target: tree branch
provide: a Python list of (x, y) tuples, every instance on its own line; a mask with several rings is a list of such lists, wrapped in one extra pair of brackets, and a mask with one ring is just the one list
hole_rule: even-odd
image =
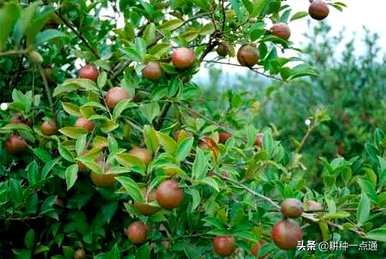
[(93, 54), (97, 59), (100, 59), (100, 55), (97, 52), (91, 45), (85, 37), (69, 22), (66, 18), (61, 15), (61, 13), (56, 11), (55, 13), (59, 18), (71, 31), (77, 35), (77, 36), (83, 43)]
[(255, 68), (248, 67), (242, 66), (238, 64), (224, 62), (213, 60), (201, 60), (204, 62), (208, 63), (212, 63), (226, 65), (241, 67), (247, 68), (256, 73), (265, 77), (278, 81), (285, 82), (285, 81), (277, 77), (270, 75), (264, 73), (259, 71)]

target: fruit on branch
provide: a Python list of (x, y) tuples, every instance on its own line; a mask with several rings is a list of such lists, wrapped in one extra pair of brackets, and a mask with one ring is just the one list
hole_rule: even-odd
[(113, 109), (118, 102), (129, 99), (129, 94), (128, 90), (122, 87), (114, 87), (109, 90), (106, 95), (106, 100), (107, 106), (111, 109)]
[(263, 139), (264, 135), (262, 133), (258, 133), (256, 136), (255, 142), (255, 146), (258, 148), (261, 148), (263, 145)]
[(87, 64), (79, 70), (78, 75), (79, 73), (79, 78), (92, 80), (93, 81), (97, 81), (99, 74), (99, 72), (95, 65), (89, 64)]
[(156, 193), (153, 191), (152, 190), (149, 194), (145, 189), (145, 202), (142, 202), (134, 201), (133, 206), (135, 208), (143, 215), (148, 216), (152, 215), (158, 211), (159, 211), (160, 208), (156, 206), (154, 206), (150, 204), (148, 204), (156, 199)]
[(155, 62), (154, 61), (150, 62), (143, 68), (142, 73), (144, 78), (154, 81), (159, 80), (162, 76), (162, 70), (160, 65), (159, 62)]
[(184, 198), (184, 192), (182, 188), (180, 188), (178, 182), (177, 182), (173, 180), (166, 180), (159, 185), (156, 191), (156, 199), (159, 204), (162, 208), (171, 209), (179, 207)]
[(233, 236), (218, 236), (214, 238), (213, 239), (212, 243), (214, 252), (218, 255), (223, 256), (229, 256), (234, 253), (234, 252), (236, 249), (235, 240)]
[(228, 44), (223, 42), (221, 42), (216, 49), (217, 54), (222, 57), (226, 57), (229, 53), (230, 50)]
[(144, 148), (134, 147), (129, 152), (129, 154), (139, 159), (146, 165), (148, 165), (152, 158), (152, 153), (148, 150)]
[(40, 53), (34, 50), (33, 50), (28, 53), (28, 56), (32, 63), (39, 65), (43, 63), (43, 58)]
[(51, 120), (47, 120), (42, 123), (40, 129), (43, 134), (49, 136), (56, 134), (57, 130), (58, 130), (57, 127), (56, 122), (54, 120), (50, 119)]
[(312, 200), (306, 200), (304, 203), (304, 207), (305, 211), (323, 211), (323, 207), (322, 204), (316, 201)]
[(21, 113), (19, 113), (15, 114), (12, 118), (11, 117), (10, 124), (24, 124), (28, 126), (32, 126), (32, 120), (28, 119), (25, 119)]
[(172, 62), (175, 68), (178, 69), (182, 70), (190, 68), (193, 64), (195, 60), (195, 54), (193, 50), (188, 48), (178, 48), (174, 50), (172, 54)]
[(288, 40), (289, 39), (291, 34), (290, 29), (288, 25), (284, 23), (276, 23), (278, 24), (274, 24), (271, 28), (271, 33), (275, 36), (280, 38), (284, 40)]
[(5, 143), (5, 148), (9, 154), (17, 154), (21, 153), (27, 149), (28, 145), (26, 141), (20, 136), (16, 134), (12, 134)]
[(102, 173), (100, 174), (94, 173), (96, 172), (91, 172), (90, 175), (91, 180), (96, 186), (101, 187), (109, 187), (114, 185), (115, 181), (116, 174), (111, 173), (111, 167), (110, 165), (106, 163), (104, 155), (100, 155), (97, 159), (96, 157), (96, 162), (102, 169)]
[(246, 44), (239, 48), (238, 52), (237, 53), (237, 58), (240, 65), (248, 67), (252, 67), (257, 64), (259, 59), (259, 55), (258, 51), (256, 47), (250, 44)]
[(301, 216), (303, 212), (303, 205), (301, 201), (297, 199), (292, 198), (288, 198), (281, 203), (281, 211), (282, 213), (285, 217), (294, 218)]
[(226, 131), (223, 131), (219, 133), (219, 143), (220, 143), (224, 144), (230, 137), (231, 139), (232, 134)]
[(92, 181), (96, 186), (101, 187), (106, 187), (113, 186), (115, 182), (115, 176), (117, 175), (110, 173), (112, 172), (105, 172), (101, 174), (98, 174), (94, 172), (90, 172), (90, 177)]
[(78, 118), (75, 123), (75, 127), (79, 128), (83, 128), (84, 129), (88, 132), (90, 132), (94, 130), (95, 126), (94, 122), (85, 118), (81, 118), (83, 117), (79, 118)]
[(273, 226), (271, 234), (271, 237), (275, 244), (280, 248), (285, 250), (289, 250), (294, 248), (297, 246), (297, 242), (301, 240), (303, 236), (303, 232), (301, 228), (297, 222), (291, 219), (286, 219), (278, 222)]
[(313, 0), (310, 5), (309, 8), (309, 15), (314, 19), (318, 20), (322, 20), (326, 18), (329, 14), (329, 8), (327, 3), (323, 0)]
[(80, 248), (76, 250), (74, 254), (74, 259), (85, 259), (86, 257), (86, 253), (84, 249), (82, 248)]
[[(251, 248), (251, 251), (252, 255), (257, 256), (259, 253), (260, 248), (266, 243), (264, 240), (260, 240), (258, 241), (257, 241), (255, 245)], [(261, 259), (265, 258), (265, 256), (260, 256), (262, 257), (258, 257)]]
[(128, 238), (132, 243), (137, 244), (141, 244), (145, 242), (146, 242), (147, 238), (148, 227), (141, 221), (136, 221), (132, 223), (128, 226), (127, 233)]

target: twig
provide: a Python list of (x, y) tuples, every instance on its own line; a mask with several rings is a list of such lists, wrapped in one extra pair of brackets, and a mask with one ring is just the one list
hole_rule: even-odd
[(300, 143), (295, 152), (299, 154), (303, 148), (307, 140), (314, 129), (315, 129), (316, 125), (314, 123), (312, 126), (308, 127), (307, 131)]
[(262, 199), (263, 199), (269, 203), (274, 207), (278, 209), (280, 209), (280, 207), (278, 204), (268, 197), (265, 196), (254, 191), (245, 185), (241, 184), (238, 182), (226, 176), (216, 173), (214, 174), (221, 178), (235, 185), (240, 187), (250, 193)]
[(41, 65), (38, 65), (38, 68), (40, 72), (40, 74), (43, 80), (44, 87), (47, 97), (51, 110), (53, 117), (56, 117), (56, 114), (53, 101), (51, 94), (51, 93), (47, 79), (45, 75), (44, 70)]
[(208, 63), (212, 63), (226, 65), (241, 67), (247, 68), (256, 73), (265, 77), (278, 81), (285, 82), (285, 81), (277, 77), (270, 75), (264, 73), (259, 71), (256, 69), (249, 67), (242, 66), (238, 64), (231, 63), (218, 61), (214, 60), (201, 60), (204, 62)]
[(61, 13), (56, 11), (55, 13), (66, 26), (77, 35), (77, 36), (84, 44), (93, 54), (97, 59), (100, 59), (100, 57), (96, 50), (92, 47), (86, 38), (76, 29), (74, 27), (66, 18), (61, 15)]
[(0, 56), (6, 56), (19, 55), (23, 55), (27, 53), (29, 51), (27, 50), (9, 50), (11, 51), (1, 52), (0, 51)]

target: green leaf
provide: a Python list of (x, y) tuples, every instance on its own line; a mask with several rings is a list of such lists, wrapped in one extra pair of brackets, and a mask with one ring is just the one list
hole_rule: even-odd
[(134, 171), (141, 174), (142, 175), (144, 175), (146, 170), (146, 166), (142, 160), (137, 157), (134, 156), (127, 153), (116, 154), (115, 158), (119, 164), (120, 164), (125, 167), (129, 168)]
[(143, 131), (144, 141), (146, 145), (147, 148), (153, 153), (155, 153), (157, 150), (160, 144), (159, 145), (159, 141), (157, 137), (157, 133), (155, 129), (148, 125), (145, 125)]
[(358, 208), (357, 213), (357, 218), (358, 226), (362, 226), (368, 219), (370, 214), (371, 202), (367, 195), (363, 192), (362, 192)]
[(67, 190), (71, 189), (75, 183), (78, 177), (78, 171), (79, 169), (77, 164), (75, 164), (68, 167), (65, 172), (65, 176), (67, 188)]
[(39, 1), (36, 1), (28, 6), (28, 7), (22, 10), (20, 17), (17, 22), (13, 35), (13, 39), (14, 39), (17, 46), (18, 46), (21, 40), (27, 29), (32, 23), (33, 18), (36, 11), (39, 5)]
[(195, 189), (193, 189), (191, 190), (192, 198), (192, 205), (191, 210), (193, 213), (200, 204), (201, 200), (201, 199), (199, 191)]
[(203, 10), (209, 10), (210, 6), (209, 2), (206, 0), (193, 0), (193, 3)]
[(215, 179), (214, 179), (210, 177), (205, 177), (204, 179), (200, 180), (200, 182), (209, 186), (213, 188), (215, 191), (220, 192), (220, 189), (218, 184)]
[(151, 123), (154, 119), (155, 118), (160, 114), (160, 107), (158, 103), (156, 102), (151, 102), (153, 103), (143, 104), (140, 106), (140, 110), (148, 121), (149, 122)]
[(157, 134), (159, 142), (166, 152), (172, 155), (175, 154), (177, 146), (177, 144), (174, 139), (169, 136), (168, 135), (164, 133), (158, 132)]
[(189, 155), (193, 145), (193, 138), (184, 138), (177, 143), (176, 156), (177, 161), (179, 161), (180, 162), (185, 160), (188, 155)]
[(58, 141), (58, 149), (59, 153), (61, 156), (62, 157), (66, 160), (70, 162), (74, 162), (74, 157), (72, 153), (64, 146)]
[(118, 119), (125, 110), (134, 107), (138, 106), (130, 100), (123, 100), (119, 102), (118, 102), (114, 108), (113, 113), (113, 119), (116, 120)]
[(76, 140), (75, 147), (76, 154), (79, 155), (84, 151), (85, 151), (87, 142), (87, 134), (83, 134), (85, 135), (82, 135)]
[(94, 159), (87, 157), (78, 157), (77, 160), (81, 162), (83, 164), (89, 169), (93, 172), (100, 175), (103, 174), (102, 168), (101, 167)]
[(110, 154), (116, 153), (119, 149), (119, 146), (117, 140), (110, 134), (109, 134), (107, 139), (108, 141), (108, 147)]
[(233, 10), (234, 10), (239, 21), (242, 21), (243, 15), (242, 17), (241, 6), (240, 0), (230, 0)]
[(374, 229), (367, 233), (367, 238), (380, 241), (382, 242), (386, 242), (386, 226), (382, 226), (382, 227), (375, 229)]
[(156, 27), (154, 23), (149, 23), (151, 24), (147, 25), (145, 29), (143, 34), (143, 38), (145, 41), (147, 46), (153, 44), (156, 38)]
[(201, 179), (207, 175), (209, 165), (208, 164), (208, 158), (203, 151), (199, 148), (197, 148), (196, 151), (196, 157), (192, 167), (192, 178), (195, 179)]
[(315, 77), (319, 75), (310, 65), (304, 64), (299, 65), (294, 67), (289, 70), (289, 75), (287, 79), (287, 80), (291, 80), (297, 78), (306, 76), (310, 76)]
[(295, 13), (290, 19), (290, 21), (292, 21), (303, 18), (304, 17), (308, 16), (308, 12), (302, 11)]
[(102, 71), (99, 76), (97, 80), (97, 85), (99, 89), (103, 89), (105, 86), (107, 82), (107, 73), (104, 71)]
[(161, 23), (160, 30), (161, 30), (165, 32), (169, 32), (174, 30), (180, 27), (184, 22), (182, 20), (178, 19), (175, 19), (167, 21), (162, 24)]
[(359, 178), (357, 181), (359, 185), (361, 188), (362, 192), (366, 193), (371, 200), (376, 203), (378, 202), (378, 198), (376, 193), (375, 186), (368, 180), (363, 178)]
[(24, 243), (26, 247), (26, 248), (31, 249), (33, 248), (35, 237), (35, 233), (33, 229), (30, 229), (26, 234), (24, 239)]
[(65, 84), (58, 86), (54, 89), (53, 96), (54, 97), (55, 97), (68, 93), (73, 92), (78, 90), (80, 88), (77, 85), (73, 84)]
[(81, 117), (81, 112), (80, 114), (79, 108), (78, 106), (68, 102), (62, 102), (63, 109), (70, 115), (77, 117)]
[(172, 46), (168, 43), (159, 43), (152, 47), (148, 50), (149, 54), (153, 55), (152, 56), (160, 58), (162, 56), (170, 51), (171, 47)]
[(20, 11), (19, 6), (15, 3), (5, 3), (0, 9), (0, 22), (1, 26), (0, 41), (0, 51), (2, 51), (6, 45), (7, 40), (11, 32), (14, 25), (19, 17), (20, 13)]
[(36, 36), (34, 43), (35, 46), (38, 46), (51, 40), (63, 37), (65, 37), (65, 34), (62, 32), (57, 30), (51, 29), (49, 29), (42, 32), (39, 32)]
[(121, 177), (116, 177), (116, 179), (124, 188), (127, 192), (130, 197), (134, 200), (139, 202), (144, 201), (144, 198), (140, 189), (140, 188), (135, 181), (134, 182), (131, 178), (127, 177), (119, 176)]
[(84, 128), (72, 127), (66, 127), (62, 128), (58, 131), (60, 132), (64, 135), (70, 138), (77, 139), (86, 134), (87, 134), (87, 132)]

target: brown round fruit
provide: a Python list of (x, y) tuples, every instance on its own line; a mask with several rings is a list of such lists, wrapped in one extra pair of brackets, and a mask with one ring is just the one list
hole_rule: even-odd
[(263, 145), (263, 134), (261, 133), (259, 133), (256, 135), (255, 144), (257, 148), (261, 148)]
[(74, 254), (74, 259), (84, 259), (86, 258), (86, 254), (84, 249), (80, 248), (81, 249), (76, 250)]
[(107, 173), (101, 174), (97, 174), (93, 172), (91, 172), (90, 175), (90, 177), (92, 181), (96, 186), (101, 187), (109, 187), (114, 185), (115, 181), (115, 174)]
[(51, 120), (47, 120), (42, 123), (40, 128), (42, 133), (47, 136), (54, 135), (57, 131), (57, 126), (55, 121)]
[(88, 64), (87, 64), (79, 70), (79, 78), (88, 79), (93, 81), (97, 81), (99, 75), (99, 71), (98, 70), (94, 65)]
[(220, 43), (216, 49), (217, 54), (222, 57), (226, 57), (227, 56), (229, 52), (229, 48), (227, 44), (225, 43)]
[(258, 63), (259, 58), (259, 54), (257, 48), (251, 45), (248, 44), (241, 46), (237, 53), (237, 58), (239, 63), (243, 66), (252, 67)]
[(212, 242), (214, 252), (219, 255), (222, 256), (228, 256), (232, 254), (236, 249), (235, 243), (235, 239), (231, 236), (218, 236), (214, 238)]
[[(260, 248), (266, 243), (264, 240), (259, 240), (251, 249), (251, 251), (252, 255), (257, 256), (259, 253)], [(265, 256), (260, 256), (262, 257), (258, 257), (261, 259), (265, 258)]]
[(220, 132), (219, 135), (219, 142), (223, 144), (232, 136), (231, 133), (224, 131), (222, 132)]
[(160, 206), (167, 209), (171, 209), (179, 207), (179, 206), (183, 200), (184, 196), (184, 193), (183, 189), (179, 187), (179, 185), (176, 181), (172, 180), (166, 180), (159, 185), (156, 192), (156, 199)]
[(303, 205), (301, 201), (297, 199), (291, 198), (284, 200), (281, 205), (281, 211), (282, 213), (285, 217), (294, 218), (301, 216), (303, 212)]
[(32, 62), (32, 63), (37, 64), (38, 64), (38, 65), (43, 63), (43, 58), (39, 52), (32, 50), (34, 51), (29, 52), (28, 55), (28, 56)]
[(21, 153), (27, 149), (28, 145), (26, 141), (20, 136), (16, 134), (12, 134), (8, 139), (5, 144), (5, 147), (8, 153), (13, 154), (17, 154)]
[(309, 8), (309, 15), (314, 19), (318, 20), (322, 20), (326, 18), (329, 14), (329, 8), (327, 3), (323, 0), (313, 0), (310, 5)]
[(290, 29), (288, 25), (284, 23), (276, 23), (278, 24), (274, 24), (271, 28), (271, 31), (273, 35), (280, 38), (284, 40), (288, 40), (289, 39), (291, 34)]
[(75, 127), (82, 128), (86, 130), (88, 132), (90, 132), (94, 130), (95, 126), (94, 122), (92, 122), (92, 121), (85, 118), (78, 118), (75, 124)]
[(297, 222), (291, 219), (285, 219), (287, 220), (282, 220), (275, 224), (272, 229), (271, 236), (272, 239), (276, 245), (280, 248), (285, 250), (289, 250), (294, 248), (297, 246), (297, 242), (301, 240), (303, 236), (303, 232), (301, 228)]
[(178, 48), (174, 50), (172, 54), (172, 62), (175, 68), (183, 70), (183, 69), (187, 69), (191, 67), (193, 64), (195, 60), (195, 54), (193, 50), (188, 48)]
[(146, 149), (145, 148), (133, 147), (129, 152), (129, 154), (139, 159), (146, 165), (148, 165), (152, 158), (152, 153)]
[(24, 124), (24, 120), (22, 116), (22, 114), (18, 113), (16, 114), (11, 118), (10, 123), (13, 124)]
[(142, 215), (149, 216), (154, 214), (160, 210), (160, 208), (149, 204), (144, 202), (139, 202), (135, 201), (133, 204), (133, 207), (139, 211)]
[(150, 62), (143, 68), (142, 73), (144, 78), (154, 81), (159, 80), (162, 76), (162, 70), (160, 64), (157, 62)]
[(135, 221), (129, 225), (127, 232), (128, 237), (131, 242), (135, 244), (141, 244), (145, 242), (146, 242), (147, 238), (148, 227), (142, 222), (140, 221)]
[(111, 109), (113, 109), (117, 103), (123, 100), (129, 99), (129, 94), (128, 90), (122, 87), (114, 87), (109, 90), (106, 95), (106, 100), (107, 106)]

